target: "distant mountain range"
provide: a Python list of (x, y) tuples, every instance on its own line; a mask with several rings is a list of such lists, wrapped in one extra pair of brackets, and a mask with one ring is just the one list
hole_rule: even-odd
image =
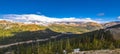
[[(18, 28), (27, 26), (28, 28), (25, 29), (29, 29), (30, 26), (33, 30), (34, 29), (38, 30), (40, 26), (41, 27), (44, 27), (49, 28), (54, 31), (61, 32), (69, 32), (80, 33), (87, 32), (102, 28), (102, 25), (98, 23), (92, 22), (59, 22), (49, 23), (45, 24), (47, 23), (43, 24), (42, 22), (38, 22), (36, 21), (32, 23), (26, 24), (27, 23), (13, 22), (2, 20), (1, 22), (0, 20), (0, 25), (1, 27), (0, 28), (3, 29), (7, 29), (16, 28), (17, 29)], [(38, 25), (38, 29), (37, 27)], [(36, 22), (38, 23), (35, 23)], [(36, 27), (35, 28), (35, 26), (36, 26)]]
[(35, 28), (35, 30), (39, 28), (35, 27), (33, 27), (37, 25), (41, 27), (41, 26), (44, 27), (52, 29), (53, 31), (62, 32), (67, 32), (82, 33), (92, 31), (104, 28), (119, 24), (120, 24), (120, 21), (115, 21), (106, 23), (102, 23), (101, 25), (101, 23), (91, 22), (76, 22), (70, 21), (72, 22), (68, 21), (64, 21), (51, 23), (38, 21), (31, 21), (30, 23), (26, 22), (28, 23), (23, 22), (25, 23), (21, 22), (15, 22), (11, 21), (13, 22), (9, 21), (1, 20), (0, 23), (1, 28), (0, 26), (0, 28), (7, 29), (9, 29), (15, 27), (28, 26), (28, 29), (30, 25), (32, 28), (32, 25), (34, 30)]
[[(102, 23), (92, 22), (87, 21), (89, 22), (79, 21), (58, 21), (50, 22), (42, 21), (34, 20), (26, 22), (18, 22), (12, 21), (0, 20), (0, 24), (5, 23), (11, 23), (9, 22), (14, 23), (18, 23), (29, 24), (33, 24), (42, 25), (46, 26), (44, 25), (56, 24), (60, 24), (71, 25), (75, 25), (88, 24), (93, 23), (97, 25), (98, 24), (100, 24)], [(102, 25), (106, 27), (118, 24), (120, 24), (120, 21), (111, 21), (113, 22), (103, 23), (102, 24)]]

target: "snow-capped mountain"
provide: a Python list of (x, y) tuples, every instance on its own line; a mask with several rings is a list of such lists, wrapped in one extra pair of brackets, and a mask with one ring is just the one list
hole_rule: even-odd
[(1, 20), (7, 20), (17, 22), (21, 22), (27, 24), (38, 24), (42, 25), (54, 23), (59, 23), (57, 24), (62, 23), (67, 23), (65, 24), (76, 23), (74, 24), (79, 23), (83, 22), (81, 23), (91, 22), (95, 22), (99, 23), (99, 21), (94, 20), (90, 18), (77, 18), (73, 17), (63, 18), (49, 17), (43, 15), (29, 14), (18, 15), (14, 14), (11, 14), (7, 15), (3, 15), (3, 19)]

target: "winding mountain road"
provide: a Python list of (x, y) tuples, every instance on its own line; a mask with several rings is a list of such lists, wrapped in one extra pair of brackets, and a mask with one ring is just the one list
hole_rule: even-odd
[(71, 33), (63, 33), (58, 35), (52, 36), (49, 38), (42, 39), (32, 40), (25, 41), (13, 43), (4, 45), (0, 45), (0, 48), (6, 48), (12, 46), (23, 44), (26, 44), (27, 42), (27, 44), (35, 42), (46, 41), (52, 39), (54, 39), (66, 34), (66, 35), (69, 34), (73, 34)]

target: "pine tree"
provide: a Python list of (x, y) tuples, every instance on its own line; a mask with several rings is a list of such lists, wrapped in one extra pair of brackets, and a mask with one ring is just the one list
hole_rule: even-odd
[(66, 48), (65, 48), (67, 51), (71, 51), (71, 47), (69, 38), (67, 38), (66, 43)]

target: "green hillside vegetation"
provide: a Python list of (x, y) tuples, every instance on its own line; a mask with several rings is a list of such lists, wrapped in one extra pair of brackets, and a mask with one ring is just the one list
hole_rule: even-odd
[(87, 32), (92, 31), (99, 29), (103, 28), (102, 27), (102, 25), (96, 23), (90, 22), (87, 23), (74, 25), (70, 24), (71, 25), (59, 24), (55, 24), (49, 25), (49, 28), (54, 31), (59, 32), (63, 32), (61, 33), (66, 32), (70, 32), (80, 34)]
[(33, 24), (26, 24), (18, 23), (14, 23), (7, 21), (0, 21), (0, 37), (13, 36), (14, 34), (12, 33), (17, 32), (30, 31), (43, 30), (47, 28), (44, 26), (40, 26)]
[[(36, 30), (44, 30), (45, 28), (44, 26), (38, 26), (38, 25), (22, 25), (22, 26), (19, 26), (19, 25), (14, 25), (12, 27), (8, 26), (0, 29), (1, 33), (0, 33), (0, 36), (12, 36), (12, 34), (13, 32), (22, 32), (22, 31), (36, 31)], [(9, 28), (8, 27), (9, 27)], [(8, 28), (8, 29), (7, 29)]]
[[(21, 40), (20, 41), (23, 41), (24, 38), (23, 37), (29, 36), (28, 38), (25, 38), (30, 40), (29, 38), (31, 38), (29, 35), (30, 35), (30, 32), (32, 32), (32, 31), (45, 30), (46, 28), (45, 26), (39, 26), (39, 25), (35, 25), (35, 24), (22, 24), (22, 23), (12, 23), (12, 22), (8, 22), (8, 21), (0, 21), (0, 45), (5, 44), (5, 43), (12, 43), (12, 42), (17, 42), (17, 40), (14, 39), (19, 39), (20, 38)], [(16, 33), (21, 33), (21, 34), (19, 34), (19, 36), (21, 35), (22, 36), (21, 38), (19, 37), (16, 38)], [(27, 32), (27, 33), (22, 34), (22, 32)], [(28, 31), (28, 32), (27, 31)], [(28, 34), (29, 33), (29, 34)], [(25, 35), (26, 35), (26, 36)], [(12, 37), (13, 37), (13, 38)]]
[(58, 32), (68, 32), (79, 33), (88, 32), (89, 30), (85, 28), (76, 26), (66, 25), (60, 25), (54, 24), (49, 26), (50, 29), (55, 31)]

